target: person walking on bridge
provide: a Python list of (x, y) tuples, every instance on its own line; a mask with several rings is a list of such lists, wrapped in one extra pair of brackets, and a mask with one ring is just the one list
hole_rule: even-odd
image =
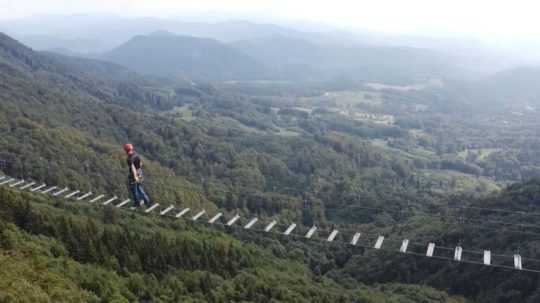
[(135, 151), (133, 145), (128, 143), (129, 144), (124, 144), (123, 148), (127, 155), (127, 164), (129, 169), (128, 180), (128, 186), (134, 202), (134, 207), (140, 207), (142, 200), (148, 207), (152, 204), (149, 197), (146, 193), (143, 187), (143, 181), (142, 162), (140, 157)]

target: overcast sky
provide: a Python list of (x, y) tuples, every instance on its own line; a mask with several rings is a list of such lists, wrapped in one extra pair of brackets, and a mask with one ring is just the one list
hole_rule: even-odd
[(493, 38), (517, 38), (535, 41), (540, 40), (540, 1), (524, 0), (503, 1), (493, 0), (355, 0), (348, 1), (342, 0), (203, 0), (154, 0), (148, 1), (132, 0), (0, 0), (0, 19), (10, 19), (39, 14), (88, 14), (103, 13), (127, 16), (142, 16), (171, 17), (210, 11), (219, 16), (222, 11), (224, 16), (262, 16), (263, 22), (274, 18), (303, 20), (324, 23), (346, 29), (361, 29), (394, 33), (455, 34), (462, 36)]

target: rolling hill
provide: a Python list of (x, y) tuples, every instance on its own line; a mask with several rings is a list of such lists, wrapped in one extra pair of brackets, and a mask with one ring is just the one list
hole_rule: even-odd
[(104, 58), (127, 67), (142, 74), (176, 78), (188, 78), (217, 81), (247, 79), (260, 79), (265, 77), (265, 68), (252, 58), (229, 46), (215, 40), (198, 38), (186, 36), (178, 36), (161, 31), (145, 36), (137, 36), (102, 56)]
[(540, 106), (540, 67), (536, 66), (524, 66), (515, 68), (506, 69), (473, 81), (457, 81), (447, 88), (452, 91), (459, 92), (467, 103), (481, 111), (490, 110), (497, 112), (507, 112), (511, 111), (520, 115), (530, 113), (534, 114)]
[(489, 93), (492, 98), (506, 105), (519, 104), (529, 104), (535, 106), (540, 106), (540, 67), (521, 67), (502, 71), (484, 79), (481, 83), (478, 84), (478, 89), (485, 93)]
[(359, 81), (393, 83), (416, 83), (449, 75), (453, 70), (450, 66), (450, 59), (441, 53), (422, 49), (391, 47), (382, 47), (358, 44), (354, 45), (326, 44), (316, 42), (305, 39), (279, 35), (273, 35), (266, 37), (255, 39), (239, 41), (232, 44), (235, 48), (263, 63), (281, 78), (288, 80), (327, 80), (340, 77)]
[(103, 55), (104, 58), (146, 75), (179, 78), (189, 78), (210, 81), (251, 80), (282, 80), (299, 82), (312, 81), (329, 81), (337, 79), (346, 79), (363, 82), (404, 83), (422, 83), (431, 79), (449, 76), (452, 70), (449, 66), (448, 58), (438, 53), (422, 49), (366, 46), (357, 46), (334, 44), (322, 44), (305, 39), (281, 35), (275, 35), (225, 44), (214, 40), (183, 36), (177, 36), (167, 32), (159, 31), (147, 36), (137, 36), (113, 50)]

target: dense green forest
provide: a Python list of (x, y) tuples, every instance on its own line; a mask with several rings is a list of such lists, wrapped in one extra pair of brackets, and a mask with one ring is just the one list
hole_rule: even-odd
[[(354, 82), (314, 82), (307, 85), (250, 82), (212, 83), (145, 78), (114, 64), (32, 51), (7, 36), (0, 34), (0, 161), (3, 172), (16, 177), (127, 197), (125, 159), (120, 145), (130, 141), (144, 157), (147, 189), (155, 201), (268, 218), (276, 217), (300, 223), (299, 230), (313, 225), (378, 234), (453, 247), (458, 244), (477, 250), (489, 248), (498, 253), (517, 253), (532, 258), (539, 256), (536, 230), (525, 225), (534, 223), (535, 218), (515, 214), (463, 211), (458, 206), (504, 208), (537, 213), (540, 188), (538, 179), (507, 186), (540, 175), (536, 133), (538, 125), (533, 114), (498, 109), (479, 111), (465, 91), (434, 82), (413, 88)], [(180, 221), (170, 221), (104, 208), (91, 208), (1, 188), (0, 193), (0, 260), (7, 270), (0, 274), (0, 302), (76, 302), (465, 302), (537, 302), (538, 275), (354, 249), (343, 245), (325, 246), (228, 230), (213, 230)], [(515, 224), (503, 227), (488, 222), (501, 220)]]
[(182, 222), (144, 218), (142, 215), (121, 213), (113, 208), (95, 209), (70, 205), (64, 202), (27, 194), (21, 194), (2, 188), (0, 192), (0, 263), (3, 269), (0, 275), (0, 302), (236, 302), (419, 302), (463, 302), (430, 288), (396, 284), (389, 284), (369, 286), (351, 282), (344, 286), (326, 277), (313, 274), (294, 251), (287, 253), (287, 245), (270, 238), (266, 239), (269, 250), (253, 244), (245, 244), (224, 233)]

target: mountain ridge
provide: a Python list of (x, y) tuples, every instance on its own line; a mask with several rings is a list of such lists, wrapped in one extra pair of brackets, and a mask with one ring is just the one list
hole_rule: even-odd
[(169, 35), (137, 35), (122, 45), (103, 55), (105, 59), (121, 64), (140, 73), (158, 76), (167, 76), (179, 78), (185, 77), (195, 79), (225, 80), (238, 79), (256, 79), (264, 76), (265, 71), (254, 59), (218, 41), (208, 38), (201, 38), (168, 34)]

